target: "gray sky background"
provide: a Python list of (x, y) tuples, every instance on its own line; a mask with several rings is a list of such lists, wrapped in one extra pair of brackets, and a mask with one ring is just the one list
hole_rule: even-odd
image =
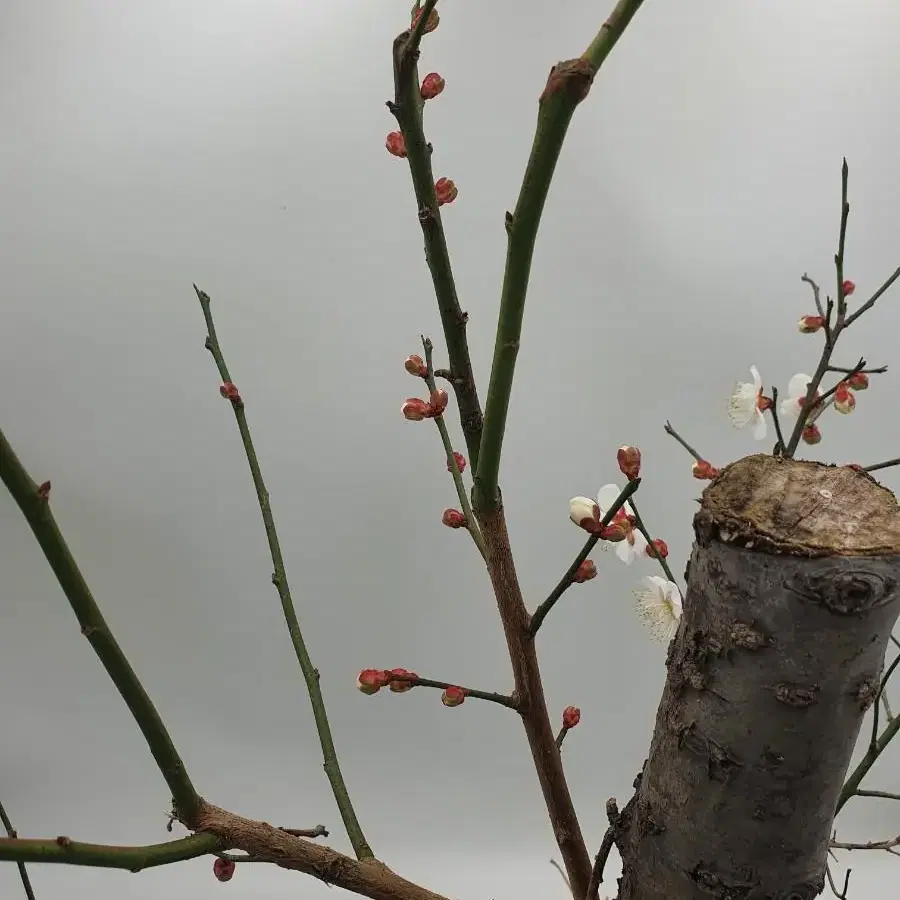
[[(564, 897), (549, 827), (521, 728), (512, 713), (473, 701), (447, 711), (434, 690), (364, 698), (354, 687), (359, 668), (400, 666), (483, 689), (509, 689), (508, 659), (488, 583), (469, 540), (439, 524), (443, 507), (456, 504), (435, 428), (403, 421), (398, 406), (418, 385), (401, 367), (424, 330), (443, 348), (406, 164), (387, 155), (392, 39), (405, 26), (410, 0), (106, 3), (101, 0), (6, 0), (0, 9), (0, 269), (0, 421), (34, 478), (53, 480), (52, 507), (109, 621), (167, 722), (200, 791), (216, 803), (281, 825), (331, 827), (333, 846), (348, 850), (324, 775), (307, 697), (280, 613), (254, 494), (229, 406), (220, 398), (192, 280), (211, 294), (225, 355), (248, 408), (306, 635), (319, 670), (346, 778), (375, 852), (403, 875), (460, 900)], [(661, 431), (666, 417), (716, 465), (771, 446), (730, 428), (724, 406), (733, 384), (755, 363), (769, 386), (815, 366), (821, 338), (798, 335), (795, 320), (813, 310), (804, 270), (832, 288), (842, 154), (850, 160), (851, 212), (846, 269), (864, 298), (900, 263), (900, 58), (895, 54), (900, 7), (894, 0), (648, 0), (576, 114), (546, 210), (535, 258), (501, 478), (518, 567), (531, 607), (544, 598), (583, 542), (567, 518), (567, 499), (619, 479), (615, 448), (637, 443), (645, 458), (640, 508), (652, 531), (668, 540), (674, 572), (682, 574), (700, 484), (690, 479), (690, 458)], [(168, 794), (137, 729), (84, 639), (28, 528), (5, 492), (0, 497), (0, 706), (3, 718), (0, 795), (21, 834), (123, 843), (164, 841)], [(440, 71), (448, 87), (426, 110), (436, 174), (454, 178), (461, 193), (443, 215), (484, 398), (505, 252), (503, 211), (514, 206), (549, 65), (585, 49), (611, 2), (443, 2), (441, 28), (425, 40), (421, 73)], [(594, 849), (605, 831), (605, 799), (625, 800), (646, 752), (664, 676), (664, 653), (635, 619), (630, 591), (654, 566), (597, 554), (599, 578), (570, 592), (547, 621), (539, 645), (553, 716), (575, 703), (584, 717), (565, 745), (565, 762), (585, 834)], [(139, 874), (31, 866), (38, 898), (332, 897), (317, 881), (264, 866), (244, 867), (222, 887), (205, 859)], [(826, 416), (816, 458), (867, 463), (898, 455), (900, 295), (896, 291), (846, 337), (841, 360), (898, 365), (861, 396), (853, 417)], [(900, 804), (856, 800), (838, 822), (843, 840), (882, 839), (900, 832)], [(880, 897), (900, 866), (890, 855), (854, 855), (854, 900)], [(900, 747), (873, 773), (869, 787), (900, 791)], [(0, 867), (0, 897), (21, 892), (13, 865)]]

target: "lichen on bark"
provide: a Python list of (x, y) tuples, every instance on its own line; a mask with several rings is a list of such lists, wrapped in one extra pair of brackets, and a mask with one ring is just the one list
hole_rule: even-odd
[(667, 657), (668, 676), (659, 708), (651, 748), (633, 798), (618, 821), (615, 838), (624, 862), (618, 900), (810, 900), (821, 892), (835, 808), (865, 713), (874, 698), (889, 636), (900, 612), (900, 513), (895, 496), (865, 473), (846, 467), (760, 455), (733, 462), (706, 488), (694, 523), (696, 539), (687, 570), (683, 618)]

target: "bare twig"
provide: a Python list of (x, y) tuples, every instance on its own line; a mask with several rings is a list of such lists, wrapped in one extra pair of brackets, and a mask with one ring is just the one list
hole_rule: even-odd
[(833, 879), (829, 865), (826, 865), (826, 874), (829, 885), (837, 900), (848, 900), (847, 892), (848, 892), (850, 876), (852, 871), (851, 869), (846, 869), (842, 891), (838, 891), (836, 884)]
[(900, 267), (898, 267), (885, 281), (868, 300), (864, 303), (846, 319), (845, 327), (849, 326), (865, 312), (869, 310), (875, 303), (894, 283), (900, 276)]
[(900, 800), (900, 793), (884, 792), (885, 791), (858, 789), (856, 792), (856, 796), (865, 797), (886, 799), (895, 800)]
[(830, 841), (830, 846), (832, 849), (853, 850), (877, 850), (894, 851), (900, 844), (900, 835), (893, 838), (881, 841), (865, 842), (842, 842), (835, 840)]
[[(35, 896), (26, 867), (24, 862), (18, 861), (17, 867), (27, 900), (35, 900)], [(0, 819), (7, 833), (8, 837), (13, 839), (17, 838), (17, 834), (8, 816), (2, 803), (0, 803)]]
[(871, 472), (890, 467), (900, 465), (900, 457), (863, 467), (863, 471), (867, 472)]
[(592, 900), (599, 891), (599, 886), (603, 880), (603, 873), (611, 851), (615, 841), (615, 829), (611, 824), (605, 833), (598, 852), (595, 857), (592, 869), (591, 878), (587, 894), (586, 900)]
[[(349, 839), (359, 860), (374, 856), (359, 823), (340, 768), (321, 690), (319, 671), (313, 666), (298, 621), (292, 598), (271, 506), (269, 493), (265, 484), (250, 431), (243, 400), (236, 391), (219, 343), (211, 311), (210, 296), (194, 285), (207, 328), (206, 347), (212, 355), (223, 384), (222, 394), (230, 399), (255, 488), (273, 565), (272, 581), (278, 592), (284, 616), (296, 656), (305, 680), (324, 759), (324, 768)], [(228, 392), (227, 385), (234, 391)]]
[[(653, 539), (646, 527), (632, 499), (630, 504), (635, 520), (635, 525), (647, 542), (648, 548), (652, 551), (654, 550)], [(677, 584), (674, 576), (664, 557), (654, 551), (652, 557), (659, 562), (668, 580), (674, 584)]]
[(704, 458), (676, 432), (669, 421), (666, 421), (664, 428), (667, 434), (671, 436), (698, 462), (704, 462)]
[(415, 674), (397, 674), (391, 673), (390, 678), (391, 682), (406, 682), (412, 687), (424, 687), (445, 690), (449, 688), (458, 688), (464, 692), (465, 696), (494, 703), (518, 712), (518, 705), (515, 697), (494, 692), (489, 692), (462, 686), (454, 682), (439, 681), (432, 679), (422, 678)]

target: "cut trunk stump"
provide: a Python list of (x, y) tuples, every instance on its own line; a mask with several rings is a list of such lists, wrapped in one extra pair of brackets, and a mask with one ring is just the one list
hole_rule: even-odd
[(632, 798), (613, 827), (623, 863), (618, 900), (811, 900), (821, 892), (835, 810), (864, 716), (876, 698), (888, 640), (900, 612), (900, 512), (895, 496), (867, 474), (848, 468), (757, 454), (731, 464), (706, 488), (694, 524), (696, 538), (687, 570), (683, 617), (667, 658), (668, 674), (649, 754)]

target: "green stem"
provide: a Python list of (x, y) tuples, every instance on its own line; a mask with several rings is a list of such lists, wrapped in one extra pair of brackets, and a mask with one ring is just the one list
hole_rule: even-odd
[[(24, 861), (17, 861), (17, 866), (26, 896), (27, 900), (35, 900), (35, 896)], [(1, 802), (0, 805), (0, 820), (5, 828), (10, 839), (17, 839), (17, 834)]]
[[(232, 401), (232, 406), (257, 495), (274, 570), (271, 580), (278, 591), (285, 619), (295, 653), (305, 680), (324, 759), (324, 768), (349, 839), (358, 859), (372, 858), (373, 853), (364, 836), (349, 795), (339, 764), (320, 686), (319, 672), (313, 665), (300, 629), (289, 586), (270, 502), (250, 432), (243, 401)], [(219, 344), (211, 312), (211, 298), (194, 284), (207, 328), (206, 346), (212, 355), (223, 383), (232, 381)]]
[(87, 639), (130, 710), (146, 741), (152, 755), (172, 794), (174, 808), (180, 819), (190, 822), (196, 813), (200, 800), (160, 716), (112, 633), (62, 535), (49, 507), (49, 483), (39, 486), (32, 480), (5, 437), (0, 430), (0, 477), (30, 526), (80, 625), (82, 633)]
[(580, 58), (559, 63), (552, 70), (540, 99), (536, 132), (514, 213), (506, 215), (508, 245), (492, 364), (475, 478), (475, 505), (479, 514), (498, 508), (500, 501), (498, 487), (499, 469), (516, 361), (519, 349), (526, 296), (535, 243), (543, 210), (568, 127), (576, 107), (586, 96), (596, 73), (644, 0), (620, 0), (592, 43)]
[(9, 861), (39, 863), (56, 863), (79, 866), (120, 869), (136, 872), (149, 868), (192, 859), (223, 849), (223, 842), (215, 836), (207, 833), (200, 833), (177, 840), (146, 846), (118, 846), (77, 842), (65, 837), (45, 839), (0, 839), (0, 861)]
[[(454, 455), (452, 444), (444, 417), (442, 415), (434, 417), (444, 448), (448, 466), (451, 472), (461, 508), (466, 520), (466, 526), (483, 559), (486, 561), (486, 553), (483, 536), (472, 510), (465, 486)], [(422, 340), (425, 354), (426, 372), (425, 380), (430, 392), (437, 390), (433, 367), (433, 345), (430, 339), (423, 336)]]
[(451, 376), (450, 381), (456, 396), (463, 433), (472, 470), (477, 471), (482, 428), (482, 415), (466, 336), (467, 314), (460, 307), (440, 212), (435, 192), (435, 181), (431, 161), (432, 146), (426, 141), (423, 126), (423, 102), (421, 97), (417, 64), (422, 29), (437, 0), (425, 0), (416, 30), (402, 32), (394, 41), (393, 54), (395, 97), (388, 105), (403, 135), (418, 209), (418, 217), (424, 238), (426, 259), (431, 275), (449, 358)]
[(887, 724), (882, 733), (874, 744), (870, 746), (866, 753), (844, 785), (840, 794), (835, 813), (835, 817), (847, 802), (854, 796), (861, 782), (894, 737), (900, 730), (900, 715), (897, 715)]

